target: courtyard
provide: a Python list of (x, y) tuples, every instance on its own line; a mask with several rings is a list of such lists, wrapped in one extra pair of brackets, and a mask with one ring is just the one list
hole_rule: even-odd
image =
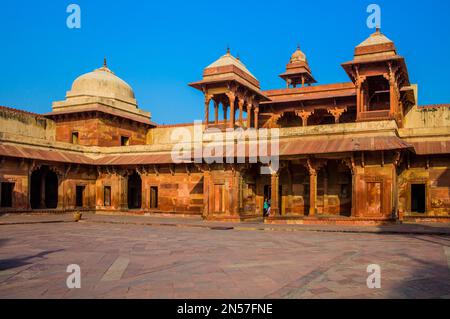
[[(450, 298), (450, 237), (443, 234), (392, 234), (349, 232), (293, 231), (265, 231), (243, 225), (239, 227), (195, 227), (194, 223), (186, 220), (185, 227), (176, 227), (122, 223), (95, 222), (89, 220), (82, 222), (0, 224), (0, 298), (227, 298)], [(369, 275), (366, 268), (373, 263), (381, 267), (381, 289), (368, 289), (366, 281)], [(69, 275), (66, 268), (71, 264), (79, 265), (81, 270), (81, 288), (69, 289), (65, 283)]]

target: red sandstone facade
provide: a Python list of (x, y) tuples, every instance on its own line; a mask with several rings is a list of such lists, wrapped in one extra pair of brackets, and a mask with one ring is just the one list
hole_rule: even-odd
[(202, 80), (189, 84), (204, 94), (205, 120), (202, 127), (204, 136), (211, 136), (214, 132), (237, 128), (261, 130), (267, 128), (279, 128), (279, 154), (280, 168), (268, 175), (260, 174), (261, 162), (230, 163), (226, 164), (191, 160), (181, 164), (174, 163), (171, 152), (175, 143), (170, 137), (177, 127), (192, 133), (193, 125), (160, 126), (150, 121), (150, 114), (139, 109), (131, 88), (105, 66), (76, 79), (64, 102), (54, 102), (52, 112), (44, 115), (33, 114), (4, 107), (0, 108), (0, 151), (1, 213), (22, 212), (63, 212), (81, 210), (112, 214), (118, 213), (200, 215), (207, 219), (240, 221), (262, 219), (264, 199), (271, 199), (271, 216), (264, 219), (269, 223), (381, 223), (400, 220), (423, 220), (450, 221), (450, 105), (417, 106), (417, 86), (411, 84), (404, 58), (398, 55), (394, 43), (378, 31), (355, 48), (353, 60), (342, 65), (351, 80), (347, 83), (317, 85), (304, 53), (297, 48), (281, 76), (286, 82), (286, 88), (262, 91), (258, 80), (229, 52), (204, 70)]

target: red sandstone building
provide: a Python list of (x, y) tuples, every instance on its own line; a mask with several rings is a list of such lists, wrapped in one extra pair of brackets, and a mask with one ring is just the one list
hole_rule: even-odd
[[(172, 138), (173, 131), (180, 128), (193, 133), (193, 124), (165, 126), (152, 123), (150, 113), (139, 110), (132, 88), (105, 66), (75, 79), (64, 101), (54, 102), (52, 112), (41, 115), (0, 107), (0, 152), (1, 212), (63, 212), (81, 210), (112, 214), (118, 213), (200, 215), (207, 219), (232, 220), (262, 219), (264, 198), (271, 198), (272, 214), (265, 222), (332, 223), (378, 223), (402, 219), (450, 221), (450, 105), (417, 106), (417, 86), (410, 83), (405, 59), (397, 53), (394, 43), (378, 31), (355, 48), (353, 59), (341, 65), (350, 78), (348, 83), (317, 85), (304, 53), (297, 48), (280, 77), (286, 81), (286, 88), (262, 91), (259, 82), (242, 63), (228, 52), (204, 70), (202, 80), (189, 84), (204, 95), (205, 119), (202, 128), (205, 137), (214, 129), (253, 128), (260, 132), (264, 128), (279, 128), (279, 169), (269, 175), (259, 174), (263, 163), (248, 161), (244, 163), (212, 163), (189, 161), (174, 164), (171, 153), (176, 142)], [(194, 148), (192, 143), (186, 142), (187, 148)], [(226, 143), (238, 143), (234, 139)]]

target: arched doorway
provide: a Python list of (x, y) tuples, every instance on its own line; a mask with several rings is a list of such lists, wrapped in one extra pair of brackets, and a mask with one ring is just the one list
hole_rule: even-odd
[(52, 171), (48, 171), (48, 172), (45, 178), (45, 202), (46, 208), (52, 209), (56, 209), (58, 204), (58, 178), (56, 174)]
[(42, 166), (42, 167), (32, 172), (30, 180), (30, 204), (32, 209), (56, 209), (58, 205), (58, 178), (57, 174), (49, 169), (48, 166)]
[(318, 196), (320, 199), (318, 202), (323, 214), (337, 216), (350, 217), (352, 208), (352, 174), (349, 168), (341, 162), (336, 160), (328, 160), (326, 166), (321, 171), (322, 174), (318, 174)]
[(131, 209), (140, 209), (142, 204), (142, 182), (141, 178), (137, 172), (134, 172), (133, 174), (128, 177), (128, 208)]

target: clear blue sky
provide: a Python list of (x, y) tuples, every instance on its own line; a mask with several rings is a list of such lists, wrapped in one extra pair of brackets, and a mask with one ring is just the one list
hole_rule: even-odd
[[(399, 54), (405, 56), (412, 82), (419, 84), (419, 104), (450, 103), (449, 75), (450, 71), (450, 0), (409, 1), (364, 1), (360, 0), (322, 1), (262, 1), (185, 1), (103, 1), (98, 0), (42, 1), (0, 0), (0, 104), (40, 113), (51, 111), (51, 101), (62, 100), (76, 77), (102, 65), (103, 57), (107, 57), (110, 68), (133, 87), (140, 107), (152, 112), (153, 120), (159, 123), (189, 122), (203, 117), (203, 101), (201, 93), (187, 86), (189, 82), (200, 80), (203, 68), (223, 54), (228, 44), (233, 54), (238, 54), (251, 72), (261, 81), (262, 90), (284, 87), (283, 81), (279, 77), (298, 42), (307, 56), (314, 75), (320, 84), (349, 81), (340, 64), (352, 59), (353, 48), (372, 33), (366, 26), (366, 7), (371, 3), (378, 3), (382, 9), (382, 31), (396, 43)], [(71, 3), (79, 4), (82, 11), (82, 27), (79, 31), (66, 28), (66, 6)]]

